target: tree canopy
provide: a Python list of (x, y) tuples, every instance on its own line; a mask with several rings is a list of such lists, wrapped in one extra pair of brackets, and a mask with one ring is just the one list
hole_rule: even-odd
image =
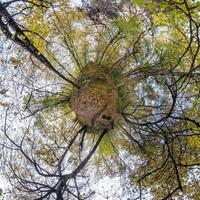
[(191, 199), (198, 200), (200, 195), (200, 62), (200, 2), (193, 0), (100, 0), (82, 0), (78, 6), (77, 1), (63, 0), (0, 0), (0, 117), (0, 144), (1, 176), (5, 181), (6, 187), (0, 190), (1, 199), (37, 200), (48, 199), (52, 200), (115, 199), (129, 200), (138, 199), (142, 200), (149, 199)]

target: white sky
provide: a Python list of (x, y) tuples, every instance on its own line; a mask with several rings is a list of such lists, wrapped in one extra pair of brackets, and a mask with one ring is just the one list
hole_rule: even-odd
[(73, 5), (77, 6), (81, 6), (82, 2), (81, 4), (81, 0), (70, 0), (70, 3)]

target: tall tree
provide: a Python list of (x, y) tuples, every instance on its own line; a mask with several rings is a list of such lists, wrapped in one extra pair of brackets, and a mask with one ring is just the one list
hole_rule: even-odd
[[(75, 7), (70, 1), (38, 0), (0, 1), (0, 27), (3, 34), (1, 38), (5, 45), (2, 51), (2, 66), (0, 70), (5, 73), (2, 79), (2, 97), (9, 102), (0, 104), (2, 116), (2, 132), (1, 137), (2, 159), (2, 171), (12, 187), (7, 195), (16, 199), (95, 199), (98, 194), (93, 191), (94, 179), (107, 176), (121, 178), (123, 191), (110, 195), (110, 199), (124, 198), (137, 199), (144, 199), (146, 195), (153, 199), (169, 199), (176, 196), (181, 198), (198, 199), (199, 195), (200, 136), (199, 131), (200, 126), (199, 117), (200, 43), (199, 2), (186, 0), (180, 1), (165, 0), (161, 1), (83, 1), (82, 7)], [(103, 193), (102, 198), (108, 199)]]

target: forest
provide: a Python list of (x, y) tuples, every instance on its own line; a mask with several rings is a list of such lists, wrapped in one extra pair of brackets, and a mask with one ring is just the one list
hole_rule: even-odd
[(200, 200), (200, 0), (0, 0), (0, 200), (189, 200)]

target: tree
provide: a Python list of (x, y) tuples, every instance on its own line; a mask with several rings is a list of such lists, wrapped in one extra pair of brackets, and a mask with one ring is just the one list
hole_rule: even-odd
[[(2, 95), (9, 95), (8, 104), (2, 103), (2, 146), (3, 173), (12, 186), (9, 192), (11, 197), (18, 199), (94, 199), (96, 194), (92, 187), (95, 178), (103, 175), (122, 178), (122, 187), (126, 194), (124, 198), (137, 199), (145, 199), (146, 194), (149, 198), (160, 199), (169, 199), (173, 197), (186, 197), (190, 199), (198, 199), (199, 193), (199, 162), (200, 143), (199, 130), (200, 126), (199, 117), (200, 46), (199, 29), (199, 2), (186, 0), (180, 1), (165, 0), (161, 1), (101, 1), (84, 1), (81, 8), (74, 7), (69, 1), (37, 0), (15, 0), (0, 3), (0, 26), (6, 46), (2, 56), (3, 66), (1, 72), (5, 71), (2, 81)], [(123, 192), (119, 192), (110, 199), (123, 199)]]

